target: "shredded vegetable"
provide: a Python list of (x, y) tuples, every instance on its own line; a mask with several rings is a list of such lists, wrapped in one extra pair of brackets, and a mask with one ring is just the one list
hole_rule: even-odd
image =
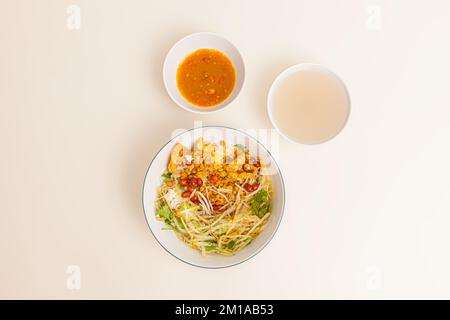
[(193, 151), (189, 151), (185, 147), (178, 144), (173, 148), (167, 171), (162, 174), (161, 185), (158, 189), (158, 196), (155, 205), (155, 214), (158, 220), (164, 221), (166, 225), (164, 229), (171, 230), (184, 242), (189, 246), (204, 255), (217, 254), (229, 256), (234, 254), (252, 242), (264, 229), (271, 214), (271, 205), (272, 185), (269, 177), (263, 174), (264, 163), (257, 158), (252, 157), (249, 151), (241, 145), (229, 146), (222, 141), (218, 144), (204, 142), (202, 138), (196, 143)]

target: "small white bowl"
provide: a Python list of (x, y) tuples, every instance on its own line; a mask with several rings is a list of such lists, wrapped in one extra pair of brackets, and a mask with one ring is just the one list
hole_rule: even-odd
[[(351, 104), (349, 92), (343, 80), (335, 73), (333, 71), (322, 65), (314, 63), (303, 63), (294, 65), (286, 69), (278, 75), (272, 84), (269, 90), (267, 100), (267, 110), (270, 121), (279, 134), (289, 141), (306, 145), (313, 145), (326, 142), (337, 136), (347, 124), (351, 110)], [(282, 125), (275, 120), (274, 113), (274, 96), (277, 91), (284, 80), (294, 74), (303, 72), (309, 70), (314, 70), (332, 78), (346, 100), (346, 110), (345, 119), (335, 133), (324, 139), (313, 143), (302, 141), (290, 135), (284, 130)]]
[[(230, 42), (224, 38), (216, 34), (208, 32), (201, 32), (189, 35), (181, 39), (171, 48), (166, 57), (163, 68), (163, 79), (167, 91), (172, 100), (185, 110), (196, 113), (210, 113), (222, 110), (230, 104), (238, 95), (243, 85), (245, 77), (245, 71), (243, 59), (235, 46)], [(235, 68), (236, 80), (235, 85), (232, 92), (228, 98), (220, 104), (210, 107), (201, 107), (193, 105), (180, 94), (177, 84), (176, 76), (179, 65), (188, 55), (194, 51), (202, 48), (215, 49), (225, 54), (232, 62)]]
[[(221, 268), (233, 266), (251, 258), (261, 251), (271, 240), (277, 230), (282, 219), (285, 203), (285, 192), (283, 179), (279, 168), (274, 159), (267, 149), (254, 138), (243, 132), (232, 128), (217, 126), (207, 126), (189, 130), (173, 138), (162, 147), (151, 162), (145, 177), (142, 198), (145, 216), (149, 227), (156, 239), (165, 250), (180, 260), (191, 265), (207, 268)], [(238, 143), (248, 146), (250, 152), (254, 155), (258, 155), (263, 162), (267, 164), (266, 170), (272, 181), (273, 193), (271, 205), (272, 212), (265, 229), (247, 246), (232, 256), (213, 255), (203, 256), (180, 240), (172, 230), (162, 230), (165, 226), (163, 222), (156, 220), (154, 203), (157, 198), (157, 189), (162, 182), (161, 175), (166, 169), (172, 148), (175, 144), (180, 143), (189, 148), (199, 137), (203, 137), (205, 141), (218, 142), (224, 139), (229, 146)]]

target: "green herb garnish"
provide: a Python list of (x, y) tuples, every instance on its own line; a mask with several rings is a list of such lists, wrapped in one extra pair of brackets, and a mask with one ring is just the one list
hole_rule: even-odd
[(227, 243), (227, 248), (229, 249), (233, 249), (236, 244), (236, 241), (235, 240), (231, 240), (231, 241)]
[(267, 191), (263, 189), (262, 189), (255, 194), (252, 200), (251, 205), (252, 212), (260, 218), (261, 218), (270, 210), (270, 206), (269, 195)]
[(173, 217), (173, 215), (168, 206), (165, 203), (160, 209), (155, 212), (155, 214), (166, 219), (171, 220)]
[(163, 178), (164, 182), (170, 181), (172, 178), (172, 173), (171, 173), (167, 171), (160, 176)]

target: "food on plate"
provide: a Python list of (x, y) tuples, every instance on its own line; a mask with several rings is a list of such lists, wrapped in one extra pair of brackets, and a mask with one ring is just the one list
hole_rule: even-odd
[(227, 99), (233, 90), (236, 80), (235, 69), (230, 59), (223, 53), (217, 50), (211, 49), (199, 49), (188, 55), (180, 64), (177, 71), (177, 86), (182, 96), (188, 101), (194, 105), (202, 107), (209, 107), (217, 105)]
[(257, 157), (253, 156), (245, 146), (239, 144), (235, 145), (229, 145), (222, 141), (218, 143), (206, 142), (201, 138), (189, 149), (181, 144), (177, 144), (173, 147), (166, 170), (162, 175), (162, 182), (157, 191), (158, 196), (155, 205), (155, 214), (158, 220), (165, 222), (165, 229), (174, 231), (178, 238), (194, 249), (199, 251), (204, 255), (211, 254), (232, 255), (245, 247), (263, 231), (271, 214), (272, 183), (269, 176), (265, 174), (266, 164)]

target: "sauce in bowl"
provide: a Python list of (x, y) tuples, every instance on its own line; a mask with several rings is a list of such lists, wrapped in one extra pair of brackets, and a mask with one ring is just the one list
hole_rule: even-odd
[(350, 111), (350, 99), (344, 83), (331, 71), (319, 65), (305, 63), (291, 67), (283, 72), (275, 81), (270, 90), (268, 100), (269, 116), (273, 124), (284, 136), (293, 141), (305, 144), (318, 144), (329, 140), (337, 135), (344, 127), (348, 119)]
[(177, 86), (181, 94), (187, 101), (196, 106), (205, 107), (210, 107), (218, 105), (227, 99), (232, 92), (236, 81), (236, 73), (232, 62), (227, 56), (218, 50), (210, 49), (198, 49), (187, 56), (180, 64), (177, 71)]

